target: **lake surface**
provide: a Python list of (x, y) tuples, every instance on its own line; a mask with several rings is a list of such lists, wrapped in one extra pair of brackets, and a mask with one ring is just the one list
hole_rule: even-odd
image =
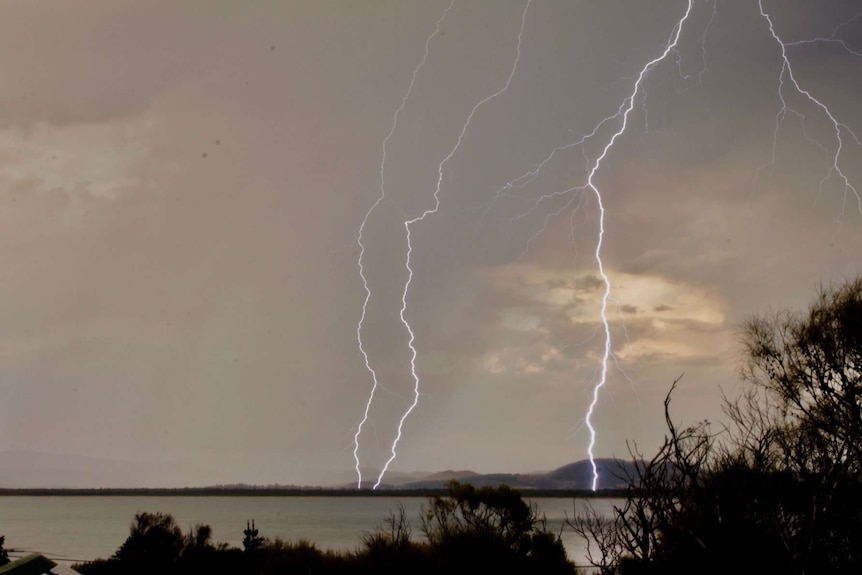
[[(73, 496), (0, 496), (0, 535), (6, 535), (6, 548), (41, 552), (49, 557), (68, 562), (110, 557), (128, 536), (130, 524), (136, 512), (165, 512), (173, 515), (182, 529), (187, 532), (194, 524), (204, 523), (212, 527), (214, 540), (240, 547), (247, 520), (253, 519), (262, 536), (290, 540), (307, 539), (323, 549), (352, 550), (360, 546), (362, 534), (373, 530), (402, 504), (413, 527), (414, 539), (421, 539), (418, 520), (421, 508), (428, 500), (420, 497), (305, 497)], [(550, 528), (558, 533), (566, 515), (573, 514), (573, 500), (569, 498), (537, 498), (532, 500), (546, 517)], [(563, 540), (570, 557), (581, 565), (584, 552), (584, 543), (569, 530), (563, 530)], [(599, 512), (610, 515), (615, 499), (590, 499), (592, 506)], [(585, 500), (578, 500), (579, 509)]]

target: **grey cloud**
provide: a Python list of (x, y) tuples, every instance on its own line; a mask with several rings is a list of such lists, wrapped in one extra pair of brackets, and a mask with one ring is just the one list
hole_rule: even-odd
[(604, 281), (599, 277), (595, 275), (590, 275), (577, 279), (574, 283), (574, 285), (577, 289), (588, 292), (593, 292), (602, 290), (606, 287)]

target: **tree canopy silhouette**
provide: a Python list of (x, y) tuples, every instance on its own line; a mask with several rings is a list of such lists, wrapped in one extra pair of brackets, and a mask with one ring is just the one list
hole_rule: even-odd
[(599, 548), (593, 562), (604, 573), (817, 573), (862, 573), (862, 276), (837, 286), (822, 288), (806, 312), (783, 311), (748, 319), (740, 332), (744, 352), (742, 378), (749, 384), (739, 398), (725, 401), (724, 410), (732, 424), (721, 433), (714, 433), (707, 421), (681, 428), (671, 419), (670, 400), (676, 381), (664, 401), (668, 434), (653, 459), (639, 461), (629, 492), (610, 520), (589, 512), (567, 520), (568, 525)]

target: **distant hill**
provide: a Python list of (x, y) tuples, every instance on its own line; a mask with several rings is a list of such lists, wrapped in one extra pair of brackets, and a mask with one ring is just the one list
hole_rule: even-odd
[(432, 474), (431, 474), (421, 479), (428, 481), (433, 481), (437, 480), (444, 481), (448, 481), (452, 479), (460, 480), (464, 481), (481, 475), (475, 472), (466, 470), (456, 471), (449, 470)]
[[(470, 471), (448, 471), (431, 474), (421, 478), (386, 478), (386, 482), (380, 485), (380, 489), (436, 489), (445, 487), (447, 482), (453, 479), (464, 482), (468, 482), (477, 487), (505, 484), (518, 489), (591, 489), (593, 478), (592, 464), (588, 460), (581, 460), (547, 472), (540, 472), (520, 474), (504, 473), (482, 474)], [(622, 488), (627, 485), (627, 478), (635, 476), (635, 466), (633, 461), (610, 458), (595, 459), (599, 479), (597, 485), (597, 489), (613, 489)]]
[[(599, 480), (598, 488), (605, 489), (625, 487), (631, 478), (635, 476), (636, 469), (633, 461), (610, 458), (595, 459)], [(552, 481), (567, 482), (573, 482), (581, 486), (591, 485), (593, 476), (592, 466), (588, 460), (582, 460), (561, 467), (547, 474), (547, 479)]]

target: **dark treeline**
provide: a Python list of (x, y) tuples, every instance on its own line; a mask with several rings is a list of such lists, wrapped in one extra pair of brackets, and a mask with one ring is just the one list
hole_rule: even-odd
[(246, 525), (242, 549), (212, 542), (210, 526), (197, 525), (184, 534), (171, 515), (159, 513), (137, 513), (131, 526), (129, 536), (112, 557), (76, 565), (76, 569), (85, 575), (184, 574), (188, 573), (268, 575), (283, 574), (389, 574), (476, 573), (497, 572), (529, 574), (536, 573), (573, 575), (575, 567), (567, 558), (559, 536), (547, 529), (535, 506), (527, 504), (518, 492), (505, 486), (476, 488), (452, 481), (445, 496), (431, 496), (419, 519), (419, 525), (425, 540), (418, 543), (412, 536), (412, 526), (402, 508), (385, 519), (378, 529), (363, 536), (359, 547), (350, 553), (321, 550), (308, 541), (288, 542), (277, 538), (272, 540), (259, 533), (252, 521)]

